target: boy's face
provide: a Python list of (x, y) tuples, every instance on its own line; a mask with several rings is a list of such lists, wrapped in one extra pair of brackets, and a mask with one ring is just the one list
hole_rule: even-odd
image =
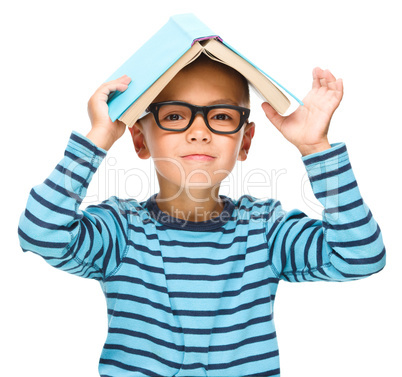
[[(154, 161), (161, 190), (166, 190), (173, 193), (179, 188), (187, 187), (205, 189), (218, 185), (232, 170), (237, 160), (245, 161), (254, 132), (254, 123), (247, 123), (236, 134), (216, 134), (208, 129), (201, 114), (197, 114), (190, 128), (182, 132), (166, 131), (158, 127), (152, 114), (148, 114), (134, 125), (131, 131), (136, 151), (139, 157), (145, 159), (152, 157)], [(243, 99), (244, 95), (240, 79), (231, 75), (216, 64), (202, 64), (180, 71), (156, 98), (153, 102), (170, 101), (181, 101), (200, 106), (219, 104), (227, 104), (248, 107)], [(212, 158), (187, 157), (194, 154), (211, 156)]]

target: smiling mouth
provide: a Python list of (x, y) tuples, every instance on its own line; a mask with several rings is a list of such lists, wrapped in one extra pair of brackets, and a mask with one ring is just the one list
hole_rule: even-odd
[(215, 159), (216, 158), (208, 155), (200, 154), (190, 154), (192, 155), (188, 155), (182, 156), (182, 158), (187, 160), (204, 161), (210, 161)]

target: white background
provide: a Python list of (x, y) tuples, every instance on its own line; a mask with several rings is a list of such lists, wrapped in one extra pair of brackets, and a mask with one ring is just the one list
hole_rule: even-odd
[[(42, 1), (3, 2), (0, 12), (1, 52), (1, 168), (2, 172), (1, 265), (1, 351), (0, 374), (4, 376), (77, 376), (94, 377), (107, 329), (106, 303), (98, 283), (57, 271), (32, 253), (23, 253), (18, 244), (17, 225), (31, 187), (43, 181), (61, 158), (71, 130), (85, 134), (90, 128), (86, 108), (88, 99), (99, 85), (174, 14), (192, 12), (231, 45), (302, 99), (311, 86), (311, 71), (316, 66), (330, 69), (335, 76), (344, 78), (345, 92), (344, 98), (332, 121), (329, 142), (346, 142), (360, 189), (382, 230), (387, 250), (387, 266), (382, 272), (367, 279), (346, 283), (281, 283), (278, 290), (275, 318), (279, 342), (282, 377), (356, 377), (401, 376), (401, 281), (398, 269), (402, 263), (400, 242), (401, 106), (401, 40), (400, 5), (397, 0), (366, 1), (208, 1)], [(265, 170), (267, 174), (253, 176), (244, 189), (257, 196), (272, 196), (280, 199), (285, 209), (299, 208), (312, 217), (320, 216), (320, 209), (312, 201), (311, 189), (302, 190), (305, 173), (298, 151), (284, 140), (263, 115), (259, 101), (253, 98), (251, 119), (258, 124), (248, 160), (234, 170), (241, 183), (248, 172)], [(151, 163), (137, 159), (128, 132), (111, 150), (90, 190), (91, 201), (106, 199), (109, 195), (134, 196), (142, 200), (155, 192)], [(242, 193), (233, 187), (233, 196), (239, 197)], [(265, 180), (280, 171), (278, 179)], [(137, 186), (141, 176), (146, 185)]]

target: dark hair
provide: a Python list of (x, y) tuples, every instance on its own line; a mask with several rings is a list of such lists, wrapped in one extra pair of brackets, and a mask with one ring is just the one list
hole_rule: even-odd
[(205, 53), (201, 53), (199, 57), (188, 65), (182, 69), (185, 70), (198, 65), (203, 65), (207, 64), (212, 65), (219, 65), (220, 69), (221, 69), (230, 75), (238, 78), (243, 86), (243, 100), (246, 107), (250, 107), (250, 96), (248, 80), (236, 70), (231, 67), (227, 65), (214, 60), (208, 57)]

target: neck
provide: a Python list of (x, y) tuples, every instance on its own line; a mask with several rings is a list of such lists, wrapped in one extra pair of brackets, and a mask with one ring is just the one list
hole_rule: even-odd
[(219, 198), (219, 185), (218, 185), (211, 188), (205, 189), (181, 188), (177, 190), (168, 189), (161, 186), (160, 191), (155, 199), (159, 209), (173, 217), (189, 221), (197, 222), (209, 220), (220, 215), (224, 207), (224, 204), (221, 198)]

